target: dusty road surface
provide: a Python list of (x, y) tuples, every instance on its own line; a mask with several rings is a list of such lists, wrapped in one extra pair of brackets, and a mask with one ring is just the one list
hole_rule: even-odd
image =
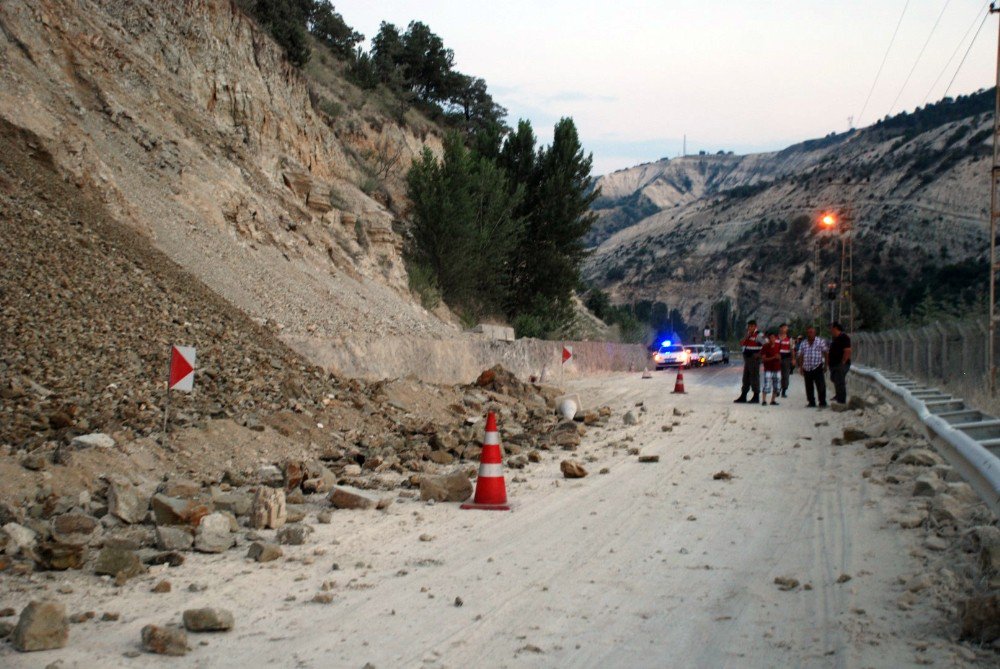
[[(943, 614), (929, 595), (908, 607), (897, 606), (904, 580), (920, 569), (922, 530), (901, 530), (891, 519), (906, 497), (862, 476), (876, 451), (831, 445), (831, 438), (863, 417), (805, 409), (800, 380), (780, 407), (733, 405), (736, 367), (686, 372), (688, 395), (672, 395), (674, 372), (643, 380), (636, 374), (590, 378), (572, 384), (589, 406), (608, 404), (615, 412), (607, 429), (590, 429), (579, 452), (546, 453), (542, 463), (522, 471), (507, 471), (514, 512), (460, 511), (457, 506), (400, 499), (387, 511), (336, 511), (331, 524), (319, 524), (306, 546), (285, 547), (285, 559), (261, 565), (235, 557), (192, 555), (182, 569), (161, 568), (120, 588), (69, 572), (39, 580), (75, 610), (120, 612), (120, 621), (73, 626), (70, 646), (59, 651), (0, 656), (3, 666), (34, 668), (62, 658), (63, 666), (342, 667), (673, 667), (895, 667), (931, 663), (941, 666), (972, 666), (977, 655), (947, 640)], [(175, 659), (138, 654), (139, 631), (145, 624), (176, 622), (183, 608), (215, 605), (235, 611), (237, 628), (224, 635), (190, 635), (191, 653)], [(567, 455), (582, 462), (591, 473), (584, 479), (564, 480), (558, 464)], [(163, 577), (173, 581), (172, 593), (152, 595), (149, 588)], [(658, 463), (641, 464), (628, 448), (661, 457)], [(800, 586), (784, 591), (774, 582), (779, 576), (797, 580)], [(310, 601), (321, 591), (333, 596), (329, 604)], [(638, 425), (624, 425), (625, 411), (636, 412)], [(714, 479), (723, 470), (731, 480)]]

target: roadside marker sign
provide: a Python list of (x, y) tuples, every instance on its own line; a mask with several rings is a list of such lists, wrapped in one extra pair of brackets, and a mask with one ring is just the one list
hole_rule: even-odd
[(564, 345), (562, 352), (562, 363), (564, 364), (568, 362), (572, 359), (573, 355), (573, 350), (572, 346)]
[(172, 346), (169, 374), (168, 390), (176, 390), (184, 392), (189, 392), (193, 391), (194, 369), (196, 358), (196, 351), (194, 347)]

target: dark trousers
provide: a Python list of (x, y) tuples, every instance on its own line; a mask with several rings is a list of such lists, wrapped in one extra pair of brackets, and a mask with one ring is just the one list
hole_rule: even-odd
[(744, 366), (742, 380), (741, 397), (745, 398), (751, 389), (753, 393), (753, 398), (758, 398), (760, 390), (760, 363), (761, 359), (759, 355), (754, 355), (748, 356), (744, 355)]
[(830, 367), (830, 372), (831, 380), (834, 386), (835, 392), (834, 401), (838, 403), (846, 403), (847, 399), (847, 395), (846, 378), (851, 366), (850, 361), (843, 364)]
[(824, 367), (821, 366), (813, 370), (804, 370), (804, 374), (806, 394), (808, 403), (811, 405), (816, 403), (816, 395), (821, 406), (826, 404), (826, 381), (824, 371)]
[(786, 392), (789, 386), (791, 373), (793, 366), (793, 360), (791, 355), (781, 355), (781, 389), (782, 393)]

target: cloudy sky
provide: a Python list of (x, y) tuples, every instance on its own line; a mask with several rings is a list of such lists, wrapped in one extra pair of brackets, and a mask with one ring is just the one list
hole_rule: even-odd
[[(370, 38), (384, 19), (403, 28), (412, 20), (425, 21), (454, 52), (458, 70), (485, 78), (495, 99), (509, 109), (511, 122), (528, 117), (544, 142), (550, 141), (552, 124), (562, 116), (573, 116), (598, 174), (680, 153), (685, 133), (688, 152), (730, 150), (740, 153), (776, 149), (795, 142), (847, 129), (852, 115), (856, 125), (866, 125), (883, 116), (939, 99), (958, 70), (950, 95), (963, 94), (992, 85), (995, 75), (998, 21), (995, 15), (982, 24), (989, 3), (979, 0), (625, 0), (594, 2), (587, 0), (379, 0), (333, 0), (347, 22)], [(898, 23), (899, 30), (866, 109), (865, 103)], [(978, 36), (961, 70), (957, 67), (978, 29)]]

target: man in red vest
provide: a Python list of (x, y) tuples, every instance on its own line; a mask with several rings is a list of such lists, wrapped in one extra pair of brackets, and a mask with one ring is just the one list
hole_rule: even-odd
[(779, 327), (778, 342), (780, 351), (781, 373), (781, 395), (783, 398), (787, 397), (787, 391), (795, 361), (793, 353), (793, 342), (789, 335), (789, 327), (786, 323), (782, 323)]
[(749, 320), (747, 326), (747, 333), (740, 343), (742, 349), (744, 364), (741, 394), (733, 403), (747, 403), (747, 393), (752, 389), (753, 395), (749, 402), (760, 403), (760, 375), (761, 353), (763, 346), (763, 336), (758, 332), (756, 320)]

